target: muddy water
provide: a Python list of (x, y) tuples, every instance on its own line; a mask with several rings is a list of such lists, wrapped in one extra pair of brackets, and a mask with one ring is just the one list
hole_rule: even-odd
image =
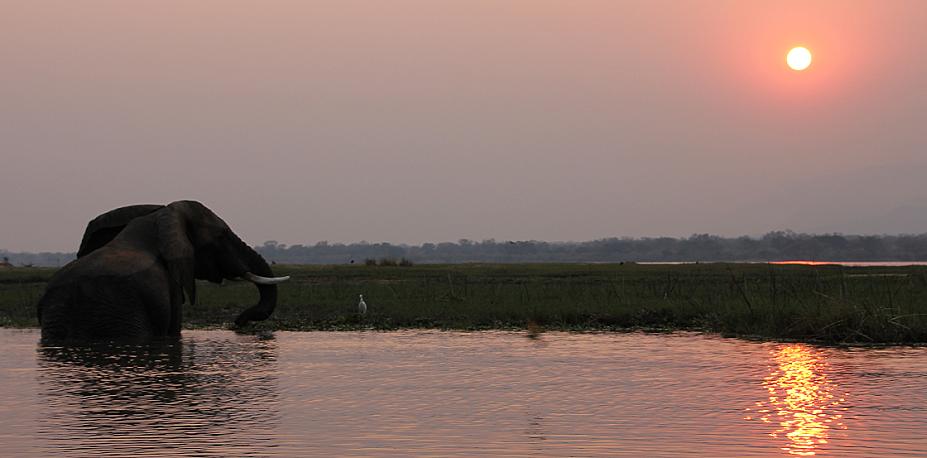
[(186, 331), (181, 342), (166, 345), (81, 348), (39, 347), (37, 331), (0, 330), (0, 442), (3, 456), (503, 456), (923, 456), (927, 451), (927, 349), (840, 350), (790, 344), (758, 343), (693, 334), (580, 334), (548, 333), (533, 341), (518, 333), (391, 332), (387, 333), (278, 333), (256, 336), (220, 331)]

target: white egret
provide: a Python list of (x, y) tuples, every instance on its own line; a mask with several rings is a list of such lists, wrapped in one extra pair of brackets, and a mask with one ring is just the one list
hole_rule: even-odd
[(360, 294), (359, 297), (360, 299), (358, 305), (358, 312), (361, 314), (365, 314), (367, 310), (367, 306), (365, 302), (362, 294)]

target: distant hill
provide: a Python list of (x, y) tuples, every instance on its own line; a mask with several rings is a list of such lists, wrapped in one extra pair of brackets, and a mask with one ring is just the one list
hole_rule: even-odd
[[(484, 240), (479, 242), (463, 239), (456, 242), (426, 243), (419, 245), (401, 245), (361, 242), (348, 244), (321, 242), (311, 245), (286, 245), (272, 240), (254, 248), (269, 261), (288, 264), (335, 264), (362, 263), (369, 259), (406, 259), (415, 263), (451, 263), (474, 262), (509, 263), (524, 262), (595, 262), (752, 261), (810, 260), (819, 261), (927, 261), (927, 234), (895, 235), (880, 235), (805, 234), (788, 231), (775, 231), (760, 237), (727, 238), (708, 234), (696, 234), (686, 238), (657, 237), (653, 238), (610, 238), (581, 242), (509, 241)], [(28, 253), (0, 250), (0, 258), (6, 258), (12, 265), (61, 266), (74, 259), (76, 253)]]
[(611, 238), (582, 242), (501, 241), (489, 240), (477, 242), (463, 239), (457, 242), (427, 243), (420, 245), (395, 245), (388, 243), (361, 243), (344, 244), (321, 242), (314, 245), (285, 245), (270, 241), (256, 248), (269, 261), (290, 264), (337, 264), (363, 262), (368, 259), (407, 259), (415, 263), (506, 262), (599, 262), (692, 261), (773, 261), (792, 260), (841, 261), (927, 261), (927, 234), (878, 236), (830, 234), (804, 234), (787, 231), (775, 231), (760, 237), (745, 237), (728, 238), (705, 234), (696, 234), (686, 238)]

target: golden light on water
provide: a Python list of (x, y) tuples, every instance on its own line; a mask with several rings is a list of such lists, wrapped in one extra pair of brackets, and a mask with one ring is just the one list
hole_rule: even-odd
[(821, 261), (799, 260), (786, 260), (784, 261), (770, 261), (769, 264), (776, 265), (803, 265), (814, 266), (831, 265), (835, 263), (831, 262)]
[(846, 429), (842, 422), (841, 405), (845, 399), (837, 393), (838, 387), (829, 379), (827, 364), (821, 351), (802, 345), (788, 345), (773, 351), (773, 358), (776, 364), (762, 383), (768, 392), (768, 401), (758, 402), (759, 419), (765, 423), (776, 424), (777, 428), (769, 435), (773, 437), (786, 439), (781, 449), (791, 455), (802, 456), (813, 456), (827, 443), (832, 429)]

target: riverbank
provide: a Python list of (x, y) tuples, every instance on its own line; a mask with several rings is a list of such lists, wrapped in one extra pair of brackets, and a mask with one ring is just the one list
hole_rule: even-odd
[[(729, 335), (838, 344), (906, 344), (927, 342), (927, 266), (890, 266), (866, 267), (742, 264), (643, 265), (639, 264), (456, 264), (450, 265), (380, 266), (274, 266), (275, 274), (293, 277), (279, 287), (279, 304), (272, 318), (253, 327), (257, 330), (332, 330), (424, 328), (453, 329), (511, 329), (597, 331), (639, 329), (662, 330), (699, 330)], [(227, 328), (240, 310), (258, 300), (256, 289), (248, 283), (230, 282), (220, 285), (198, 282), (198, 305), (185, 307), (184, 323), (187, 328)], [(19, 268), (0, 270), (0, 325), (10, 327), (36, 327), (35, 305), (54, 269)], [(355, 312), (359, 293), (364, 295), (369, 312), (362, 316)]]

